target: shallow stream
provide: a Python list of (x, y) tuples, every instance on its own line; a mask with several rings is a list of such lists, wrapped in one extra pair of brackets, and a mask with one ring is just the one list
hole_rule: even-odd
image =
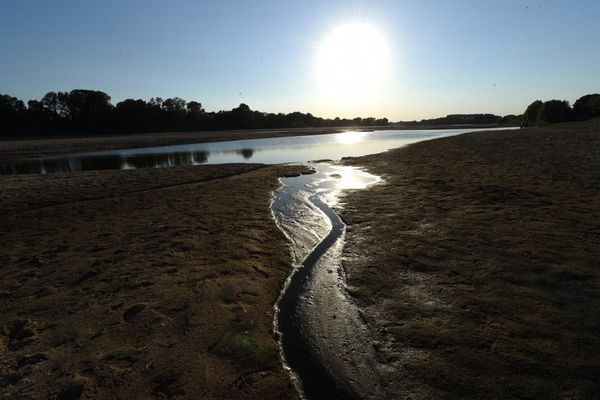
[(322, 399), (383, 398), (385, 381), (379, 371), (370, 333), (360, 314), (346, 290), (345, 274), (340, 261), (340, 256), (344, 240), (345, 226), (332, 207), (341, 207), (339, 196), (343, 190), (364, 188), (377, 182), (381, 179), (357, 168), (332, 164), (318, 163), (313, 165), (317, 173), (293, 178), (284, 178), (272, 206), (273, 213), (278, 224), (290, 241), (294, 260), (294, 271), (282, 292), (276, 306), (275, 331), (279, 333), (284, 364), (289, 368), (298, 389), (308, 399)]

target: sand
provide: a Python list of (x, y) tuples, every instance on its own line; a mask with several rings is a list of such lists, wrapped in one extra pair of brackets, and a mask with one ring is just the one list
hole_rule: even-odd
[(278, 187), (277, 177), (291, 169), (248, 164), (238, 165), (68, 173), (45, 176), (0, 176), (0, 232), (2, 239), (0, 257), (0, 398), (84, 398), (103, 399), (164, 398), (241, 399), (260, 398), (277, 399), (296, 398), (296, 394), (280, 362), (277, 344), (272, 333), (273, 305), (291, 268), (291, 258), (284, 237), (275, 224), (269, 210), (271, 192)]
[(351, 291), (376, 335), (374, 345), (383, 364), (395, 371), (393, 398), (428, 399), (502, 398), (543, 399), (599, 399), (600, 391), (600, 121), (587, 122), (516, 131), (476, 133), (428, 141), (373, 156), (347, 160), (349, 164), (367, 166), (370, 172), (383, 176), (385, 183), (346, 195), (341, 216), (348, 225), (343, 261)]
[[(0, 398), (122, 398), (285, 399), (297, 396), (281, 364), (272, 330), (272, 306), (290, 269), (291, 257), (284, 237), (273, 221), (268, 207), (279, 176), (289, 169), (249, 164), (70, 173), (45, 176), (0, 176), (0, 385)], [(600, 296), (598, 264), (600, 257), (600, 127), (599, 121), (516, 131), (470, 134), (430, 141), (377, 155), (347, 160), (384, 177), (384, 184), (345, 195), (342, 216), (348, 227), (343, 259), (350, 290), (376, 337), (373, 343), (380, 361), (395, 371), (392, 398), (433, 399), (486, 398), (600, 398)], [(80, 147), (58, 141), (53, 149), (40, 142), (0, 147), (3, 158), (44, 151), (62, 152)], [(100, 149), (110, 144), (84, 143), (80, 149)]]

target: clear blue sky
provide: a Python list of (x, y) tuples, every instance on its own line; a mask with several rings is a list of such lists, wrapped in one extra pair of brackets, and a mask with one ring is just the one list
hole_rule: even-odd
[[(485, 0), (343, 1), (164, 1), (0, 0), (0, 91), (26, 100), (41, 98), (47, 91), (80, 88), (103, 90), (111, 95), (113, 104), (125, 98), (178, 97), (201, 102), (207, 110), (231, 109), (243, 102), (260, 111), (279, 112), (303, 111), (322, 116), (386, 116), (392, 120), (410, 120), (461, 112), (520, 113), (532, 100), (557, 98), (573, 101), (581, 95), (600, 91), (600, 0), (560, 1)], [(319, 45), (336, 26), (357, 20), (377, 26), (388, 42), (390, 65), (384, 88), (358, 106), (344, 106), (322, 96), (315, 75), (315, 59)]]

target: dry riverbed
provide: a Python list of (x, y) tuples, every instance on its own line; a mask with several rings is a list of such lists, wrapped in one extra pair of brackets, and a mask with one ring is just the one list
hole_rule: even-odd
[(600, 391), (600, 120), (525, 130), (469, 134), (424, 142), (381, 154), (345, 161), (349, 164), (368, 166), (368, 171), (382, 176), (385, 183), (346, 195), (342, 217), (348, 226), (343, 258), (350, 289), (377, 337), (374, 345), (382, 362), (395, 373), (393, 398), (424, 399), (506, 398), (537, 399), (599, 399)]
[[(289, 168), (246, 164), (0, 177), (0, 398), (133, 398), (274, 399), (297, 398), (289, 378), (282, 367), (272, 329), (274, 303), (292, 266), (285, 238), (273, 221), (268, 205), (279, 175), (290, 172)], [(372, 346), (392, 377), (390, 398), (429, 399), (495, 398), (590, 399), (600, 398), (600, 280), (600, 121), (528, 130), (471, 134), (425, 142), (382, 154), (347, 160), (383, 177), (384, 183), (345, 195), (342, 217), (348, 226), (343, 256), (350, 291), (375, 335)], [(120, 147), (129, 141), (58, 142), (49, 148), (42, 142), (2, 143), (0, 158), (36, 154), (36, 145), (50, 153)], [(144, 143), (163, 144), (158, 135)]]
[(280, 363), (277, 344), (272, 333), (274, 303), (291, 268), (291, 258), (284, 237), (275, 224), (269, 210), (271, 192), (278, 186), (277, 178), (291, 168), (247, 164), (120, 171), (81, 172), (43, 176), (0, 176), (0, 235), (0, 398), (121, 399), (145, 398), (272, 399), (296, 398), (296, 393)]

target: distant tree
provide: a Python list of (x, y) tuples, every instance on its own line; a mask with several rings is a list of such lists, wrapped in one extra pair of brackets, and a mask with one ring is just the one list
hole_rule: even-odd
[(236, 129), (248, 129), (254, 127), (254, 115), (252, 111), (248, 105), (242, 102), (238, 107), (233, 109), (227, 114), (230, 118), (230, 127)]
[(538, 114), (539, 110), (543, 103), (541, 100), (537, 100), (533, 102), (526, 108), (526, 109), (523, 115), (524, 121), (529, 122), (536, 122), (538, 118)]
[(11, 135), (19, 132), (24, 128), (22, 128), (25, 117), (26, 108), (23, 102), (15, 97), (7, 95), (0, 95), (0, 129), (1, 131)]
[(458, 125), (481, 124), (497, 124), (500, 120), (501, 117), (493, 114), (451, 114), (444, 117), (433, 119), (421, 120), (421, 124), (426, 125)]
[(191, 101), (186, 104), (186, 109), (187, 111), (185, 119), (185, 129), (190, 130), (200, 130), (204, 128), (207, 120), (205, 111), (202, 106), (201, 102)]
[(204, 109), (202, 108), (202, 104), (199, 102), (193, 101), (191, 101), (187, 103), (186, 108), (188, 112), (188, 113), (199, 114), (204, 113)]
[(589, 94), (584, 96), (583, 96), (576, 101), (573, 106), (573, 113), (575, 118), (582, 120), (600, 116), (600, 94)]
[[(26, 107), (22, 100), (8, 95), (0, 95), (0, 134), (24, 133), (28, 134), (67, 133), (118, 132), (158, 132), (191, 130), (307, 127), (330, 127), (387, 125), (389, 121), (385, 118), (377, 119), (370, 117), (324, 119), (311, 114), (296, 111), (287, 114), (281, 113), (266, 113), (251, 109), (248, 105), (243, 103), (229, 111), (206, 112), (200, 102), (192, 101), (188, 102), (178, 97), (163, 99), (159, 97), (153, 97), (147, 102), (140, 99), (126, 99), (113, 106), (109, 95), (101, 91), (76, 89), (69, 92), (48, 92), (41, 100), (29, 100)], [(467, 120), (476, 120), (482, 117), (467, 116)]]
[(187, 112), (186, 106), (187, 106), (186, 101), (178, 97), (164, 99), (162, 103), (163, 128), (167, 130), (185, 130), (185, 120)]
[(168, 112), (171, 112), (182, 113), (186, 111), (186, 105), (187, 107), (186, 101), (178, 97), (173, 97), (175, 98), (169, 98), (163, 101), (162, 104), (162, 109)]
[(538, 113), (538, 120), (547, 123), (553, 123), (569, 121), (572, 117), (572, 110), (568, 102), (563, 100), (550, 100), (543, 103), (540, 107)]
[(152, 126), (155, 123), (156, 111), (151, 105), (140, 99), (136, 100), (128, 99), (117, 104), (114, 111), (114, 115), (115, 125), (120, 129), (129, 132), (152, 131), (157, 128)]
[(159, 97), (154, 97), (149, 100), (149, 104), (153, 106), (156, 106), (160, 108), (162, 107), (163, 99)]
[(110, 96), (104, 92), (91, 90), (75, 89), (69, 93), (66, 101), (69, 112), (69, 116), (72, 122), (74, 129), (87, 131), (92, 130), (99, 130), (106, 129), (110, 124), (111, 114), (113, 107), (110, 102)]
[(41, 100), (40, 102), (45, 109), (51, 114), (53, 118), (57, 119), (66, 118), (70, 118), (70, 112), (68, 104), (68, 100), (69, 94), (66, 92), (48, 92)]
[(509, 114), (510, 115), (503, 116), (500, 121), (499, 123), (502, 125), (514, 125), (518, 126), (519, 125), (523, 122), (524, 118), (524, 116), (523, 115), (519, 115)]

